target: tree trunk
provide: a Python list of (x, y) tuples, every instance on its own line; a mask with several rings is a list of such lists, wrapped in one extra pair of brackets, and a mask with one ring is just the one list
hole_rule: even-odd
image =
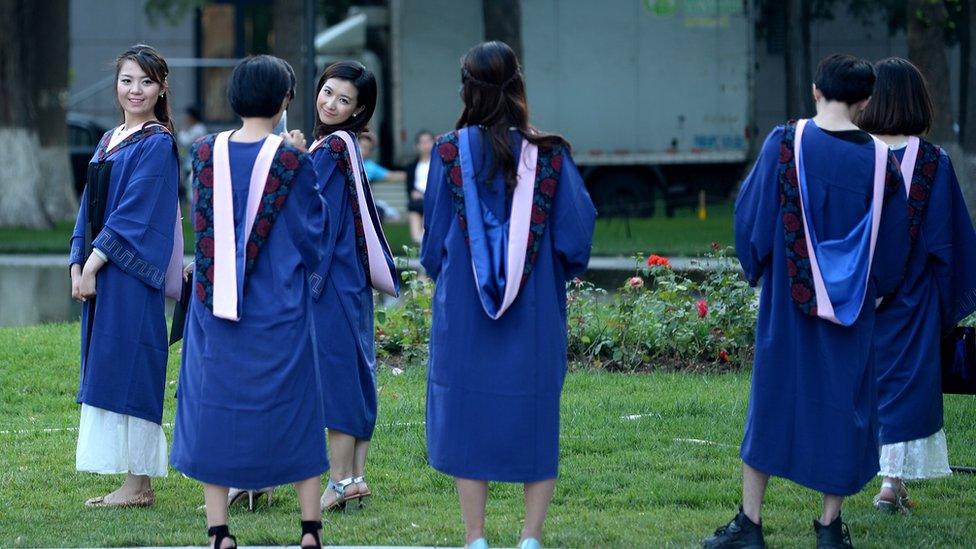
[(945, 49), (945, 29), (948, 13), (942, 1), (927, 0), (906, 0), (908, 56), (910, 61), (918, 67), (927, 80), (932, 98), (934, 110), (933, 125), (929, 133), (930, 138), (937, 143), (944, 144), (957, 142), (953, 127), (953, 116), (951, 108), (949, 70), (948, 61)]
[(56, 221), (68, 217), (77, 211), (68, 157), (64, 102), (67, 94), (68, 24), (68, 0), (58, 0), (37, 3), (26, 0), (4, 0), (0, 5), (0, 125), (0, 161), (4, 174), (0, 181), (0, 227), (48, 228)]
[(482, 4), (485, 30), (484, 37), (486, 41), (496, 40), (504, 42), (512, 48), (521, 61), (522, 55), (521, 22), (520, 0), (482, 0)]
[(305, 68), (305, 60), (307, 40), (305, 34), (305, 0), (274, 0), (273, 13), (273, 27), (274, 39), (271, 47), (274, 54), (290, 63), (296, 74), (296, 97), (288, 111), (288, 129), (300, 129), (309, 137), (315, 119), (310, 116), (314, 105), (314, 97), (307, 97), (307, 79)]
[(811, 94), (812, 75), (810, 24), (811, 17), (809, 0), (787, 0), (785, 7), (786, 29), (786, 45), (784, 53), (784, 68), (786, 76), (786, 105), (788, 118), (799, 118), (805, 116), (812, 116), (814, 107)]

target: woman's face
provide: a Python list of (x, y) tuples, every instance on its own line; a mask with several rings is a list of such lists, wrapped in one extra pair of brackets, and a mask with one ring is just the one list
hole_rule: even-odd
[(128, 59), (123, 62), (117, 78), (117, 100), (126, 114), (136, 117), (142, 117), (152, 113), (160, 94), (165, 91), (159, 83), (150, 79), (136, 62)]
[(319, 116), (324, 124), (332, 126), (343, 124), (354, 115), (364, 110), (358, 106), (358, 90), (351, 81), (335, 78), (329, 78), (322, 87), (317, 97), (316, 106)]
[(434, 140), (433, 136), (426, 134), (421, 134), (416, 141), (416, 150), (419, 155), (424, 158), (429, 157), (433, 148)]

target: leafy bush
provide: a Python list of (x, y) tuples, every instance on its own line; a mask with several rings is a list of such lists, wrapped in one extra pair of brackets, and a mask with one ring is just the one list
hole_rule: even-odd
[[(715, 245), (711, 253), (695, 262), (696, 269), (686, 272), (674, 271), (665, 257), (635, 257), (635, 271), (619, 291), (608, 292), (580, 279), (571, 280), (567, 285), (568, 357), (577, 367), (593, 367), (617, 371), (664, 369), (717, 370), (736, 369), (752, 362), (757, 293), (742, 280), (736, 262), (730, 258), (729, 252)], [(403, 271), (404, 291), (397, 305), (377, 309), (376, 338), (378, 355), (387, 363), (421, 365), (426, 364), (433, 284), (415, 271)]]

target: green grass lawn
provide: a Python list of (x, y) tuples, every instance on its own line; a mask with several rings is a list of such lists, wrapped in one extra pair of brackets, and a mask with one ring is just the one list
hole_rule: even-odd
[[(625, 547), (690, 546), (731, 517), (739, 500), (738, 447), (749, 389), (749, 374), (708, 375), (678, 374), (625, 375), (588, 371), (569, 374), (562, 403), (561, 476), (546, 529), (545, 544), (554, 547)], [(120, 479), (74, 472), (74, 444), (79, 411), (74, 402), (77, 379), (77, 323), (0, 330), (0, 501), (0, 547), (43, 546), (200, 545), (206, 542), (201, 485), (174, 472), (156, 483), (157, 505), (149, 509), (115, 510), (83, 508), (84, 499), (113, 490)], [(331, 544), (426, 545), (456, 546), (463, 542), (463, 528), (452, 480), (426, 466), (424, 428), (424, 370), (412, 367), (399, 377), (380, 367), (380, 418), (367, 470), (375, 496), (365, 510), (325, 517), (324, 541)], [(976, 476), (958, 475), (951, 478), (909, 485), (919, 505), (911, 517), (878, 515), (870, 506), (877, 481), (847, 503), (844, 513), (857, 547), (971, 547), (976, 531)], [(816, 493), (775, 478), (771, 483), (764, 522), (770, 546), (813, 546), (812, 522), (819, 509)], [(237, 508), (230, 513), (230, 526), (243, 545), (294, 544), (298, 539), (298, 507), (293, 488), (285, 487), (276, 495), (274, 504), (252, 514)], [(976, 398), (950, 396), (946, 402), (946, 427), (953, 464), (976, 464)], [(488, 513), (488, 538), (497, 546), (512, 546), (517, 540), (521, 514), (520, 489), (514, 485), (492, 485)], [(164, 422), (172, 425), (178, 356), (172, 354)]]
[[(732, 242), (732, 206), (728, 203), (710, 205), (707, 220), (701, 221), (688, 209), (681, 209), (673, 219), (659, 215), (651, 218), (633, 219), (598, 219), (593, 244), (593, 256), (627, 256), (638, 252), (647, 254), (652, 253), (673, 256), (687, 256), (702, 255), (714, 241), (729, 246)], [(67, 254), (69, 237), (73, 228), (73, 222), (61, 222), (52, 230), (0, 229), (0, 253), (52, 253)], [(404, 246), (413, 246), (407, 225), (402, 223), (388, 223), (383, 227), (392, 249), (398, 254)], [(192, 254), (193, 234), (187, 222), (184, 232), (187, 252)], [(663, 211), (663, 206), (656, 210)]]

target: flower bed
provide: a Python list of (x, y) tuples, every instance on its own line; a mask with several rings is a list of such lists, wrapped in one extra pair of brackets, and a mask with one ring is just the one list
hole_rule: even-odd
[[(635, 272), (618, 291), (609, 292), (577, 278), (567, 284), (568, 357), (574, 367), (597, 368), (615, 371), (678, 370), (730, 370), (751, 364), (756, 313), (756, 292), (743, 281), (734, 261), (729, 261), (729, 251), (716, 246), (702, 261), (703, 271), (681, 272), (673, 270), (667, 258), (655, 255), (635, 257)], [(411, 270), (403, 273), (404, 289), (399, 305), (378, 310), (376, 319), (377, 351), (382, 360), (400, 365), (425, 364), (427, 356), (427, 338), (429, 333), (432, 283)]]

